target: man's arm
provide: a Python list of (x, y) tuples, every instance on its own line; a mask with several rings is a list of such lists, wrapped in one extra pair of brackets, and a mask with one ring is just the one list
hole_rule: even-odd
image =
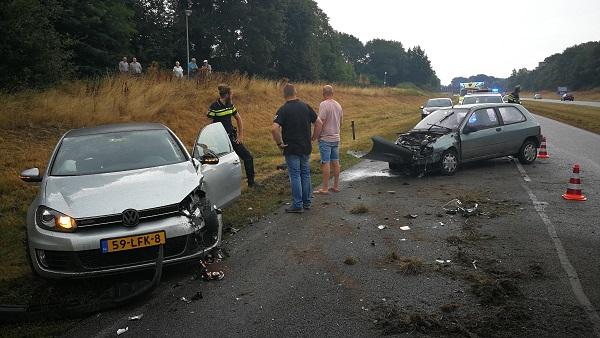
[(283, 143), (283, 141), (281, 133), (281, 127), (278, 123), (274, 122), (271, 129), (272, 137), (275, 142), (279, 148), (283, 149), (283, 148), (287, 147), (287, 145)]
[(236, 120), (238, 132), (237, 130), (237, 143), (243, 143), (243, 138), (244, 134), (243, 123), (242, 119), (239, 113), (238, 113), (234, 115), (235, 120)]
[(322, 129), (323, 123), (321, 119), (317, 117), (317, 118), (314, 123), (314, 127), (313, 132), (312, 141), (316, 141), (320, 134)]

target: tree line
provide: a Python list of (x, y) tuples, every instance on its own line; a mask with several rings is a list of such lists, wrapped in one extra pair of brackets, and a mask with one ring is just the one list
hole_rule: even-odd
[(570, 90), (576, 90), (596, 88), (600, 87), (600, 41), (592, 41), (567, 48), (564, 52), (555, 54), (548, 57), (534, 70), (528, 70), (524, 68), (518, 70), (513, 69), (511, 76), (506, 80), (511, 87), (520, 84), (524, 90), (536, 91), (545, 89), (550, 90), (555, 90), (559, 87), (566, 86)]
[(401, 42), (375, 39), (363, 44), (356, 36), (336, 31), (330, 26), (328, 17), (313, 0), (15, 0), (7, 0), (0, 9), (0, 26), (3, 33), (0, 37), (0, 70), (2, 74), (0, 89), (7, 90), (49, 86), (65, 79), (101, 76), (115, 71), (122, 56), (136, 57), (146, 68), (152, 63), (162, 69), (170, 70), (178, 59), (186, 69), (186, 10), (192, 10), (188, 18), (190, 55), (200, 60), (208, 59), (216, 71), (245, 73), (270, 78), (285, 77), (295, 81), (328, 81), (368, 85), (382, 85), (384, 81), (391, 86), (406, 82), (435, 89), (439, 88), (440, 83), (424, 50), (417, 46), (405, 49)]

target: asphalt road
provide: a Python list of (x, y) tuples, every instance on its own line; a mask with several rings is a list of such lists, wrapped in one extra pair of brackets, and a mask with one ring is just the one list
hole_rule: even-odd
[(577, 101), (579, 100), (571, 101), (563, 101), (555, 99), (537, 99), (523, 98), (520, 100), (531, 101), (541, 102), (548, 103), (554, 103), (570, 105), (579, 105), (583, 106), (600, 107), (600, 101)]
[[(593, 316), (600, 306), (600, 171), (600, 136), (540, 117), (551, 158), (525, 167), (522, 173), (510, 157), (465, 166), (453, 177), (427, 175), (422, 178), (392, 175), (382, 163), (365, 161), (345, 173), (341, 194), (315, 197), (314, 209), (302, 215), (287, 215), (280, 210), (233, 235), (225, 246), (231, 256), (221, 263), (227, 277), (221, 282), (202, 282), (189, 278), (197, 269), (194, 264), (166, 274), (176, 276), (164, 282), (154, 294), (142, 303), (83, 320), (66, 335), (73, 337), (111, 337), (120, 328), (130, 328), (122, 337), (159, 336), (203, 337), (272, 336), (377, 336), (383, 334), (410, 336), (494, 336), (547, 337), (594, 336)], [(562, 199), (574, 162), (581, 163), (583, 186), (588, 202), (569, 202)], [(479, 201), (478, 215), (469, 218), (445, 214), (441, 206), (453, 198)], [(180, 297), (190, 297), (201, 291), (204, 298), (188, 303)], [(363, 214), (351, 214), (351, 210), (360, 204), (369, 210)], [(592, 303), (587, 309), (581, 305), (581, 294)], [(127, 321), (128, 316), (144, 314), (140, 321)], [(575, 271), (566, 272), (565, 257)], [(414, 213), (418, 218), (405, 218)], [(552, 226), (557, 234), (548, 231)]]

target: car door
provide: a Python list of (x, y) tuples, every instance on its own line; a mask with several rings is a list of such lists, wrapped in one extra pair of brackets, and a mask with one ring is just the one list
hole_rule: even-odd
[(504, 107), (497, 107), (497, 109), (503, 122), (502, 131), (499, 136), (501, 144), (500, 151), (503, 155), (513, 155), (518, 153), (525, 139), (529, 136), (529, 132), (525, 127), (526, 118), (522, 112), (517, 107), (511, 106), (506, 106)]
[(499, 121), (498, 116), (493, 108), (481, 108), (473, 112), (468, 118), (466, 123), (461, 132), (461, 159), (465, 161), (496, 157), (499, 151), (500, 141), (498, 137), (502, 130)]
[(241, 194), (241, 168), (240, 159), (234, 151), (229, 138), (222, 124), (220, 123), (212, 123), (203, 128), (195, 142), (193, 152), (193, 157), (199, 161), (209, 150), (219, 157), (219, 164), (201, 164), (198, 169), (200, 173), (204, 176), (204, 189), (210, 201), (219, 208), (226, 207), (235, 201)]

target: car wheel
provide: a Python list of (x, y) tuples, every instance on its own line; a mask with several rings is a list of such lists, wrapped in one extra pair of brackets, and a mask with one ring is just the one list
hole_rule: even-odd
[(389, 165), (389, 169), (392, 171), (400, 171), (402, 168), (401, 164), (397, 163), (394, 163), (390, 162)]
[(518, 158), (519, 158), (520, 163), (525, 164), (530, 164), (534, 162), (537, 157), (537, 147), (535, 143), (531, 140), (526, 140), (523, 144), (519, 152)]
[(457, 154), (455, 150), (450, 149), (443, 152), (441, 159), (441, 170), (444, 175), (451, 175), (455, 174), (459, 166), (459, 162)]
[(219, 223), (217, 210), (213, 208), (209, 199), (205, 199), (202, 203), (202, 215), (205, 222), (205, 226), (207, 230), (205, 234), (205, 238), (203, 240), (205, 245), (211, 245), (214, 243), (215, 239), (219, 234)]

